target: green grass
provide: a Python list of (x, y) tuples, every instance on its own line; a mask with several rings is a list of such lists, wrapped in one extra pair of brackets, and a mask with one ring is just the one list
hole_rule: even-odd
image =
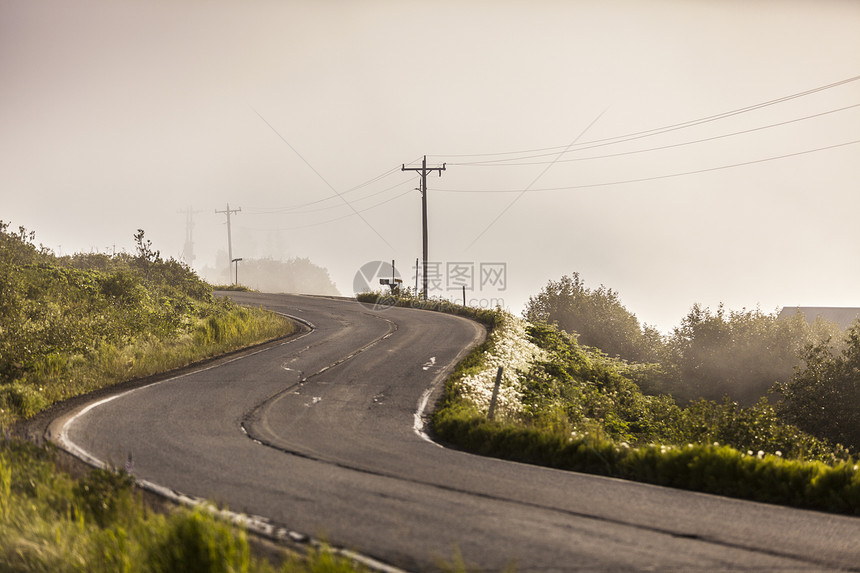
[(555, 468), (607, 476), (758, 501), (860, 516), (860, 470), (851, 460), (830, 464), (816, 461), (792, 460), (757, 452), (742, 452), (730, 447), (717, 444), (691, 444), (684, 447), (653, 445), (631, 447), (590, 435), (574, 435), (548, 427), (530, 427), (523, 423), (491, 421), (465, 401), (452, 399), (434, 413), (433, 428), (438, 437), (473, 453)]
[(0, 219), (0, 429), (30, 417), (54, 403), (127, 380), (164, 372), (193, 362), (289, 334), (294, 327), (290, 321), (272, 313), (239, 307), (229, 300), (213, 298), (212, 287), (200, 279), (190, 267), (173, 259), (164, 260), (140, 230), (135, 235), (137, 254), (122, 253), (112, 256), (94, 253), (58, 257), (43, 247), (36, 248), (33, 234), (20, 227), (16, 233)]
[(240, 285), (232, 284), (226, 285), (212, 285), (212, 289), (218, 291), (248, 292), (257, 292), (252, 289), (246, 286), (239, 284)]
[(295, 326), (284, 317), (258, 309), (240, 307), (230, 304), (218, 307), (218, 311), (204, 318), (197, 318), (187, 331), (173, 337), (139, 336), (123, 347), (104, 342), (85, 354), (52, 353), (39, 360), (31, 370), (10, 383), (0, 384), (0, 428), (7, 427), (23, 419), (27, 419), (54, 403), (128, 380), (168, 371), (201, 360), (290, 334)]
[(216, 518), (204, 509), (158, 512), (145, 505), (130, 476), (97, 468), (77, 480), (60, 468), (54, 446), (39, 446), (11, 438), (11, 428), (55, 403), (128, 380), (137, 379), (287, 335), (295, 326), (284, 317), (259, 309), (243, 308), (225, 299), (213, 299), (211, 286), (200, 280), (190, 268), (174, 259), (164, 260), (138, 230), (136, 255), (79, 254), (60, 258), (34, 244), (34, 234), (22, 229), (10, 233), (8, 224), (0, 220), (0, 571), (113, 571), (130, 572), (189, 571), (237, 572), (280, 571), (355, 571), (352, 563), (325, 550), (312, 551), (309, 559), (293, 555), (276, 567), (252, 556), (246, 532)]
[[(817, 440), (779, 421), (771, 407), (764, 402), (752, 408), (741, 408), (729, 401), (722, 404), (702, 401), (682, 410), (668, 397), (644, 396), (631, 378), (638, 367), (605, 356), (597, 350), (579, 346), (574, 339), (547, 325), (528, 325), (529, 339), (549, 353), (518, 374), (519, 406), (490, 421), (485, 408), (468, 397), (475, 394), (464, 386), (480, 372), (495, 367), (488, 364), (498, 362), (493, 333), (457, 367), (446, 384), (446, 392), (433, 414), (431, 423), (436, 437), (473, 453), (534, 464), (752, 500), (860, 516), (860, 471), (846, 449)], [(500, 316), (488, 322), (506, 329), (512, 317)]]
[(356, 294), (356, 299), (360, 302), (378, 305), (382, 307), (393, 306), (429, 310), (467, 317), (481, 323), (490, 328), (495, 326), (501, 315), (495, 309), (482, 309), (456, 304), (444, 299), (430, 299), (426, 300), (406, 294), (397, 295), (381, 292), (368, 292)]
[(310, 550), (307, 555), (284, 553), (277, 566), (253, 555), (246, 532), (218, 519), (203, 508), (191, 509), (177, 508), (167, 513), (154, 512), (145, 505), (131, 478), (126, 473), (95, 469), (79, 480), (58, 469), (54, 450), (49, 446), (38, 447), (30, 443), (0, 439), (0, 570), (19, 572), (167, 573), (172, 572), (228, 573), (241, 572), (341, 572), (362, 571), (361, 567), (325, 548)]

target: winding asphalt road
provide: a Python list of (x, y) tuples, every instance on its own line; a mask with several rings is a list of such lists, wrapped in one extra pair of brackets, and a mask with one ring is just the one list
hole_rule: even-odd
[(434, 403), (452, 366), (485, 336), (482, 328), (469, 320), (439, 313), (397, 308), (375, 310), (353, 301), (293, 295), (234, 294), (238, 302), (263, 306), (307, 322), (313, 327), (281, 343), (212, 364), (201, 370), (98, 401), (55, 420), (50, 431), (78, 455), (122, 465), (131, 452), (135, 477), (187, 495), (223, 503), (235, 511), (260, 516), (291, 531), (327, 539), (333, 545), (353, 549), (395, 567), (415, 571), (435, 570), (459, 550), (467, 563), (496, 571), (514, 563), (519, 571), (705, 571), (740, 570), (791, 571), (860, 570), (860, 519), (784, 508), (483, 458), (435, 445), (423, 433), (424, 403)]

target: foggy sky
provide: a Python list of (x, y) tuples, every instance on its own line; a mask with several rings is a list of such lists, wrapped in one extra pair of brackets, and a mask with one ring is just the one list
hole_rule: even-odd
[[(428, 177), (431, 263), (506, 263), (507, 290), (469, 293), (469, 298), (500, 297), (515, 312), (549, 280), (577, 271), (589, 287), (611, 286), (638, 319), (666, 331), (677, 324), (694, 303), (771, 311), (782, 306), (860, 306), (859, 143), (804, 153), (860, 140), (860, 107), (834, 111), (860, 103), (860, 80), (780, 101), (776, 100), (860, 76), (860, 3), (843, 1), (514, 1), (124, 2), (0, 0), (0, 219), (37, 231), (37, 240), (58, 252), (132, 250), (132, 234), (141, 227), (163, 255), (180, 256), (186, 237), (186, 208), (194, 208), (195, 269), (215, 265), (219, 251), (226, 251), (225, 207), (242, 207), (233, 219), (233, 257), (306, 257), (327, 268), (342, 294), (351, 295), (354, 273), (367, 261), (395, 259), (409, 282), (422, 246), (418, 176), (399, 168), (417, 165), (423, 155), (446, 171)], [(668, 126), (680, 127), (659, 135), (647, 133)]]

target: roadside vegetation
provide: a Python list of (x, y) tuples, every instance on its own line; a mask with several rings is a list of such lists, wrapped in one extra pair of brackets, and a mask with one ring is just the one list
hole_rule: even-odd
[(0, 222), (0, 429), (30, 417), (54, 403), (123, 381), (161, 372), (289, 333), (293, 326), (285, 318), (257, 309), (249, 309), (212, 296), (212, 288), (185, 265), (173, 259), (164, 260), (140, 229), (134, 236), (136, 250), (135, 254), (79, 254), (61, 257), (34, 244), (35, 234), (22, 228), (10, 232), (8, 223)]
[[(835, 326), (819, 321), (810, 325), (800, 316), (784, 321), (757, 311), (726, 312), (722, 307), (715, 313), (696, 305), (675, 332), (665, 337), (638, 322), (618, 301), (617, 293), (603, 287), (592, 291), (575, 275), (551, 284), (528, 304), (525, 321), (506, 312), (469, 309), (444, 301), (418, 301), (410, 297), (368, 292), (358, 298), (368, 303), (422, 307), (478, 317), (490, 330), (487, 340), (467, 357), (448, 380), (445, 395), (433, 415), (433, 429), (439, 438), (475, 453), (560, 468), (785, 505), (860, 515), (860, 471), (855, 460), (860, 446), (856, 406), (860, 401), (860, 324), (844, 333)], [(489, 412), (499, 365), (502, 371), (492, 418)]]
[(65, 470), (54, 447), (14, 439), (13, 428), (56, 402), (128, 380), (161, 372), (291, 333), (292, 324), (284, 318), (258, 309), (244, 308), (212, 295), (212, 288), (185, 265), (173, 259), (164, 260), (140, 229), (135, 235), (135, 254), (82, 254), (60, 257), (34, 243), (35, 234), (0, 221), (0, 571), (114, 571), (133, 572), (187, 571), (238, 572), (277, 571), (355, 571), (355, 565), (327, 550), (312, 551), (309, 557), (287, 558), (276, 567), (252, 556), (246, 533), (220, 520), (204, 509), (177, 509), (164, 513), (154, 512), (144, 502), (131, 477), (123, 471), (95, 469), (77, 480)]
[[(471, 317), (489, 328), (488, 339), (458, 366), (433, 417), (434, 430), (443, 439), (480, 453), (556, 467), (789, 505), (860, 515), (860, 472), (855, 461), (860, 445), (856, 407), (860, 385), (860, 324), (845, 334), (822, 322), (809, 325), (799, 317), (785, 322), (767, 314), (695, 308), (669, 337), (639, 325), (610, 289), (588, 290), (576, 275), (551, 284), (528, 304), (525, 321), (499, 310), (471, 309), (442, 300), (420, 301), (415, 296), (369, 293), (358, 298), (367, 304), (431, 309)], [(0, 569), (14, 571), (351, 571), (355, 565), (325, 549), (275, 566), (253, 557), (246, 533), (213, 517), (206, 509), (152, 512), (123, 470), (93, 470), (79, 479), (64, 471), (53, 447), (13, 439), (12, 428), (59, 401), (134, 378), (143, 377), (287, 334), (292, 325), (278, 316), (213, 297), (211, 287), (180, 261), (163, 258), (139, 229), (134, 254), (81, 254), (59, 257), (35, 243), (35, 234), (0, 221)], [(499, 365), (504, 369), (493, 417), (487, 414)]]
[(532, 323), (554, 324), (571, 335), (583, 346), (594, 347), (629, 368), (631, 378), (647, 396), (670, 395), (677, 404), (700, 409), (721, 407), (739, 412), (757, 412), (794, 426), (815, 437), (833, 444), (840, 444), (856, 457), (860, 452), (860, 376), (860, 322), (844, 332), (838, 325), (819, 319), (809, 322), (800, 314), (785, 318), (755, 310), (729, 311), (721, 305), (714, 311), (696, 304), (672, 332), (664, 336), (638, 321), (620, 302), (616, 293), (604, 287), (589, 290), (577, 274), (549, 283), (541, 293), (529, 300), (524, 315)]
[(217, 518), (205, 508), (187, 509), (181, 507), (166, 513), (152, 511), (146, 504), (127, 473), (93, 469), (84, 478), (74, 479), (67, 473), (58, 469), (54, 450), (31, 443), (0, 438), (0, 570), (22, 572), (153, 573), (194, 572), (230, 573), (303, 572), (349, 572), (363, 570), (349, 560), (325, 548), (310, 551), (308, 556), (286, 556), (277, 566), (254, 555), (246, 532)]
[(444, 299), (436, 299), (430, 298), (425, 300), (415, 295), (410, 288), (404, 288), (393, 292), (386, 291), (360, 293), (356, 295), (356, 299), (377, 309), (382, 309), (393, 306), (439, 311), (470, 318), (490, 328), (495, 327), (502, 316), (493, 309), (480, 309), (456, 304)]

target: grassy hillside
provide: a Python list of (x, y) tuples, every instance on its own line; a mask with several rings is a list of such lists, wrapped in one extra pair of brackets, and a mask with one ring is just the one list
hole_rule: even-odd
[[(34, 235), (23, 229), (12, 231), (0, 220), (0, 571), (82, 571), (139, 572), (182, 571), (243, 572), (273, 571), (276, 567), (251, 555), (247, 534), (218, 520), (204, 510), (176, 509), (165, 514), (151, 511), (134, 487), (132, 478), (122, 471), (93, 470), (77, 480), (65, 472), (52, 445), (37, 445), (11, 438), (10, 428), (56, 402), (129, 379), (141, 377), (291, 333), (292, 323), (270, 313), (241, 307), (212, 296), (211, 288), (186, 266), (174, 260), (164, 260), (139, 230), (135, 237), (137, 249), (134, 255), (85, 254), (60, 257), (34, 244)], [(278, 571), (353, 571), (353, 564), (325, 550), (311, 552), (310, 559), (286, 559)]]
[[(486, 342), (466, 359), (447, 382), (446, 395), (433, 416), (433, 428), (439, 438), (477, 453), (536, 464), (768, 502), (860, 515), (860, 471), (846, 448), (812, 436), (781, 420), (776, 409), (764, 400), (749, 408), (728, 400), (721, 402), (699, 400), (682, 409), (670, 396), (645, 396), (636, 381), (650, 377), (653, 365), (632, 364), (607, 356), (599, 350), (579, 345), (575, 338), (552, 326), (524, 321), (497, 309), (495, 319), (484, 322), (495, 325)], [(499, 365), (504, 368), (492, 418), (488, 415)]]
[(324, 548), (312, 549), (307, 557), (286, 556), (275, 566), (268, 561), (254, 556), (249, 539), (245, 532), (217, 519), (204, 508), (154, 512), (146, 505), (127, 473), (93, 470), (80, 479), (74, 479), (67, 473), (58, 469), (54, 450), (24, 442), (0, 439), (0, 570), (21, 572), (154, 573), (191, 572), (244, 573), (329, 571), (333, 573), (361, 570), (352, 563)]
[(126, 380), (166, 371), (191, 362), (290, 333), (292, 324), (274, 314), (240, 307), (227, 300), (213, 298), (211, 287), (185, 265), (173, 259), (164, 260), (139, 230), (135, 237), (137, 249), (133, 255), (79, 254), (60, 258), (34, 244), (34, 234), (21, 229), (10, 233), (8, 224), (0, 221), (0, 428), (29, 417), (56, 402)]

